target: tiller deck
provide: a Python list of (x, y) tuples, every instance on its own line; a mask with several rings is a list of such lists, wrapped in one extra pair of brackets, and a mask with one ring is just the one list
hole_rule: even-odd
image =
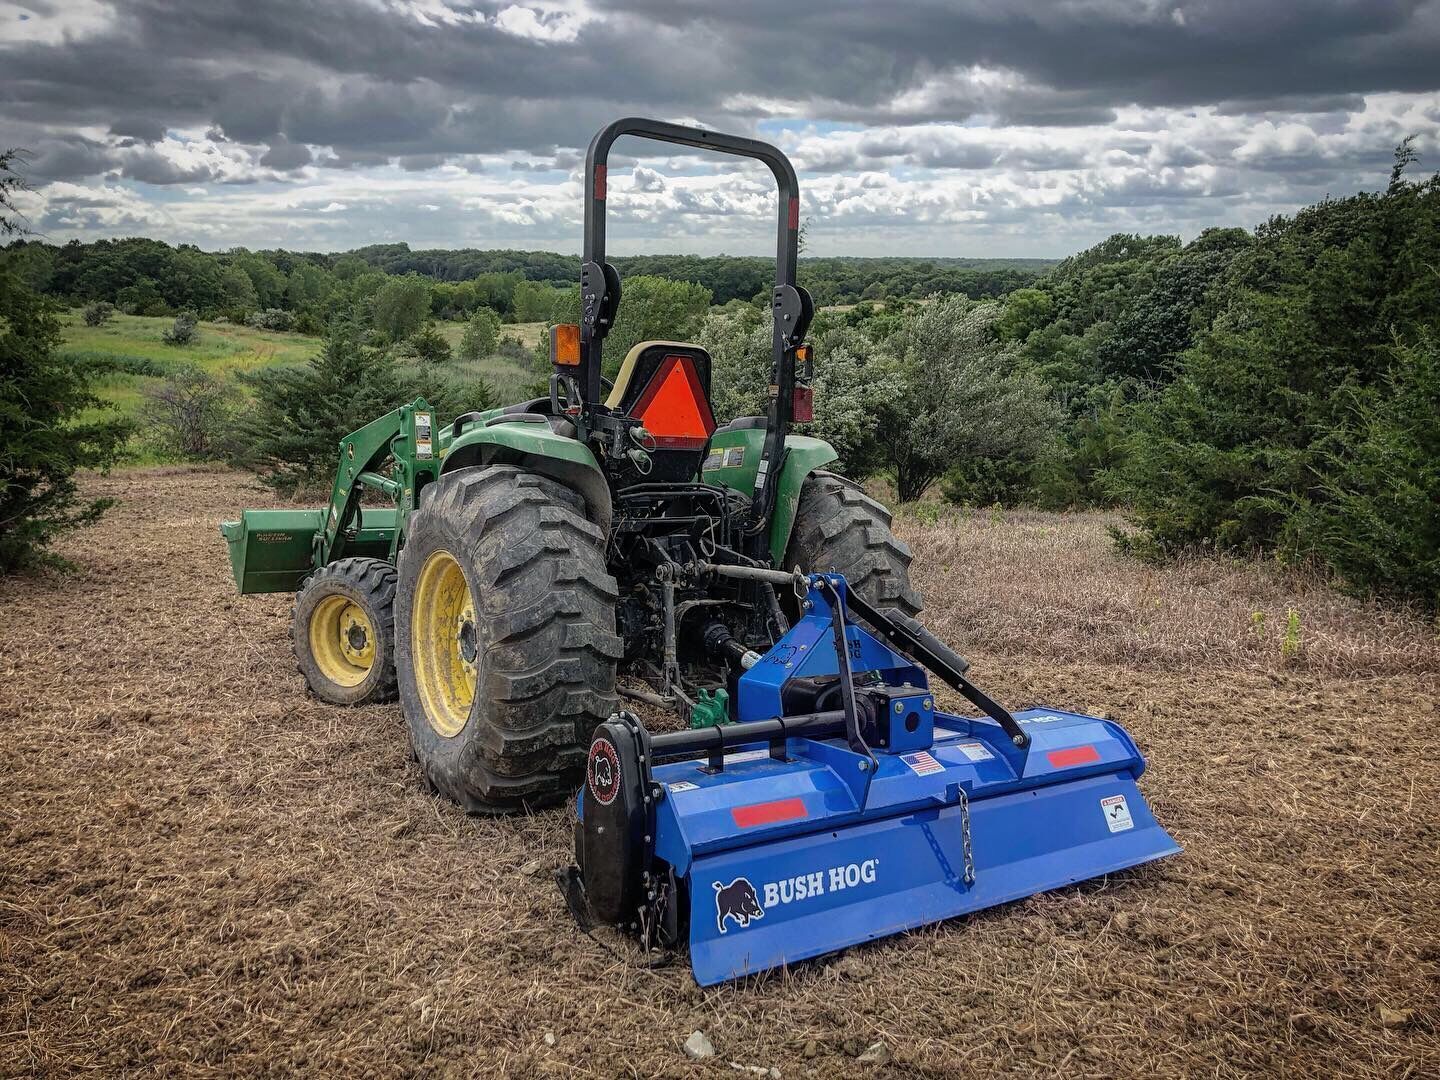
[[(713, 984), (1144, 863), (1181, 850), (1154, 818), (1135, 783), (1146, 765), (1133, 740), (1113, 721), (1051, 709), (1009, 713), (965, 679), (966, 663), (911, 619), (879, 612), (848, 590), (839, 576), (811, 575), (801, 618), (757, 663), (753, 653), (736, 685), (736, 722), (652, 735), (629, 713), (620, 713), (597, 729), (579, 802), (577, 863), (561, 880), (575, 913), (637, 932), (647, 945), (675, 946), (687, 932), (693, 974), (701, 985)], [(984, 715), (971, 719), (935, 710), (925, 668), (953, 687)]]

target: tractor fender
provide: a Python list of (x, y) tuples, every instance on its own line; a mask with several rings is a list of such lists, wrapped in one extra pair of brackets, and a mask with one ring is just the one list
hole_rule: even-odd
[(778, 485), (769, 535), (769, 545), (774, 565), (781, 568), (795, 521), (802, 487), (806, 479), (817, 470), (838, 459), (838, 454), (826, 441), (808, 436), (790, 435), (785, 438), (785, 449), (778, 478)]
[(548, 424), (517, 421), (472, 426), (443, 449), (442, 476), (464, 468), (507, 464), (517, 466), (554, 480), (574, 490), (586, 500), (589, 515), (598, 527), (608, 535), (613, 515), (612, 500), (607, 482), (592, 452), (577, 439), (554, 431)]

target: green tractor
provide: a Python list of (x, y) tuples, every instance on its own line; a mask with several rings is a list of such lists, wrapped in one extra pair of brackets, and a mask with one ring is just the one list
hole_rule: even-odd
[[(824, 441), (789, 433), (792, 422), (811, 419), (813, 367), (805, 336), (814, 311), (809, 295), (795, 283), (799, 214), (797, 179), (788, 158), (767, 143), (656, 121), (624, 118), (599, 131), (589, 146), (586, 164), (581, 324), (552, 328), (549, 396), (440, 423), (423, 399), (404, 405), (343, 439), (329, 506), (312, 510), (249, 510), (221, 527), (242, 594), (298, 590), (292, 627), (295, 655), (311, 690), (326, 703), (358, 705), (399, 699), (427, 784), (473, 812), (500, 812), (544, 805), (573, 794), (583, 779), (591, 735), (628, 697), (673, 711), (694, 727), (734, 721), (734, 680), (785, 633), (804, 605), (804, 589), (777, 584), (776, 569), (837, 570), (870, 605), (912, 617), (921, 603), (909, 580), (910, 551), (892, 536), (889, 513), (852, 482), (823, 469), (838, 456)], [(645, 341), (629, 351), (612, 382), (602, 376), (603, 344), (620, 307), (620, 275), (605, 259), (606, 167), (611, 144), (622, 134), (757, 159), (767, 164), (779, 186), (772, 371), (767, 414), (716, 424), (710, 405), (711, 359), (702, 347), (674, 341)]]

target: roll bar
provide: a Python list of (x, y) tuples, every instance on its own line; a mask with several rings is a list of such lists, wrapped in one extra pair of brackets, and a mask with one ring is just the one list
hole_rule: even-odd
[(613, 121), (594, 135), (586, 154), (583, 259), (581, 274), (581, 368), (578, 381), (586, 414), (591, 413), (601, 400), (603, 340), (614, 323), (621, 293), (619, 274), (605, 259), (607, 170), (610, 148), (617, 138), (627, 135), (755, 159), (767, 164), (779, 189), (775, 281), (771, 299), (774, 321), (771, 392), (766, 439), (759, 468), (752, 518), (756, 531), (768, 523), (774, 499), (774, 479), (791, 418), (795, 376), (793, 351), (802, 343), (814, 312), (809, 293), (795, 285), (800, 220), (798, 182), (791, 161), (776, 147), (762, 141), (650, 119), (631, 117)]

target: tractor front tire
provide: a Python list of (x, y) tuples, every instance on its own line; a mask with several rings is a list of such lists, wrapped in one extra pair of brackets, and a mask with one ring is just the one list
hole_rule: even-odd
[(913, 618), (922, 608), (921, 598), (910, 582), (911, 550), (894, 536), (891, 529), (892, 514), (881, 504), (870, 497), (854, 482), (829, 472), (817, 471), (804, 481), (784, 565), (787, 570), (798, 566), (807, 573), (837, 572), (845, 577), (848, 587), (879, 609), (893, 609)]
[(397, 664), (401, 701), (417, 759), (429, 786), (474, 814), (518, 811), (553, 803), (573, 793), (581, 783), (592, 731), (617, 709), (616, 664), (622, 650), (615, 626), (616, 584), (605, 568), (606, 536), (585, 515), (585, 501), (572, 490), (548, 478), (509, 465), (462, 469), (431, 484), (411, 522), (400, 560), (396, 612)]
[(297, 665), (313, 694), (331, 704), (355, 706), (392, 701), (398, 696), (395, 658), (394, 605), (397, 579), (396, 568), (387, 561), (371, 558), (344, 558), (326, 566), (307, 577), (297, 595), (290, 629)]

